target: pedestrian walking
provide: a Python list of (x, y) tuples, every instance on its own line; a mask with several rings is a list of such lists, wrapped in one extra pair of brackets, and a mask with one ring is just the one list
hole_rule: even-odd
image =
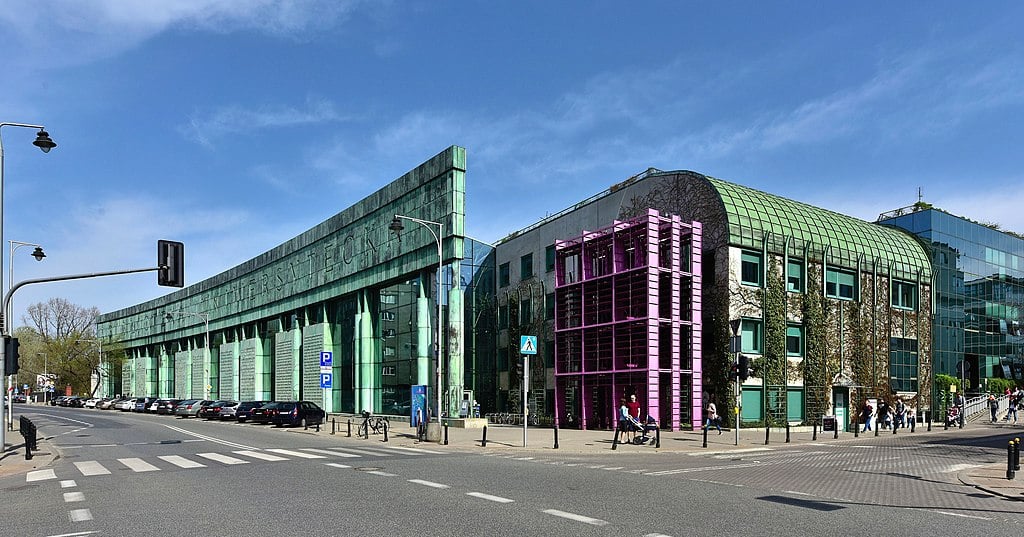
[(959, 426), (961, 429), (964, 427), (965, 419), (965, 406), (966, 402), (964, 397), (962, 393), (957, 393), (954, 400), (954, 403), (957, 409), (957, 419)]
[(895, 406), (895, 415), (894, 428), (896, 429), (906, 427), (906, 406), (901, 397), (897, 399)]
[(988, 399), (988, 403), (991, 415), (991, 422), (996, 424), (997, 420), (997, 414), (999, 409), (999, 405), (998, 401), (993, 394), (989, 394)]
[(712, 402), (709, 402), (707, 406), (707, 415), (704, 430), (707, 431), (713, 423), (717, 428), (719, 436), (723, 433), (720, 425), (720, 418), (717, 413), (716, 405)]
[(864, 425), (862, 432), (866, 432), (871, 430), (871, 425), (872, 415), (874, 410), (871, 404), (867, 400), (862, 407), (860, 412), (862, 421)]
[(1008, 398), (1009, 404), (1009, 408), (1006, 417), (1006, 421), (1010, 421), (1012, 416), (1012, 423), (1016, 424), (1017, 420), (1018, 407), (1020, 404), (1020, 398), (1021, 392), (1019, 386), (1010, 393)]

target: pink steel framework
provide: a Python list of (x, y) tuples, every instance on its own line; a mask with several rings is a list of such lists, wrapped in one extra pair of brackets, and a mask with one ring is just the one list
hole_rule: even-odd
[(563, 426), (594, 429), (614, 427), (619, 398), (635, 394), (643, 412), (657, 419), (662, 428), (677, 430), (684, 426), (699, 427), (702, 421), (701, 316), (701, 223), (683, 221), (677, 216), (664, 216), (650, 208), (645, 215), (626, 221), (615, 221), (612, 225), (567, 241), (556, 241), (555, 364), (556, 385), (555, 402), (556, 423)]

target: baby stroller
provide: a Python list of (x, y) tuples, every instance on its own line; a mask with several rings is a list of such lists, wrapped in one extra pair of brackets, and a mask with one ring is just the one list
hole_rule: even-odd
[(947, 409), (946, 420), (946, 426), (959, 426), (960, 411), (959, 407), (955, 406), (952, 406)]
[(651, 439), (648, 433), (652, 431), (656, 431), (658, 427), (656, 420), (652, 417), (648, 415), (643, 423), (637, 418), (630, 416), (628, 420), (624, 422), (626, 427), (625, 431), (635, 433), (632, 442), (635, 445), (642, 445), (650, 441)]

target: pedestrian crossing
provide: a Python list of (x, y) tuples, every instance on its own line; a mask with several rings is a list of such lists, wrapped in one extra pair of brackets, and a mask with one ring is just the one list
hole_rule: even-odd
[[(318, 459), (377, 457), (388, 457), (396, 455), (411, 456), (419, 456), (431, 454), (442, 454), (442, 452), (416, 448), (400, 447), (396, 446), (379, 448), (349, 448), (341, 447), (329, 449), (309, 448), (286, 449), (277, 448), (238, 450), (227, 452), (204, 452), (187, 455), (159, 455), (148, 461), (137, 457), (118, 458), (108, 461), (76, 461), (71, 465), (77, 473), (84, 477), (110, 475), (115, 471), (129, 470), (134, 473), (157, 472), (170, 469), (195, 469), (221, 465), (228, 466), (249, 464), (255, 462), (277, 462)], [(26, 482), (34, 482), (58, 479), (57, 472), (53, 469), (45, 469), (26, 473)]]

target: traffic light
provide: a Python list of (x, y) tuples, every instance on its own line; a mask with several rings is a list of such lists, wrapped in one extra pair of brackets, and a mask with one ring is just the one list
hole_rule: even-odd
[(749, 359), (747, 355), (740, 354), (738, 358), (738, 369), (737, 373), (740, 380), (745, 381), (749, 376)]
[(4, 336), (3, 340), (4, 348), (4, 369), (5, 375), (14, 375), (18, 373), (19, 367), (18, 358), (19, 360), (19, 343), (18, 338), (9, 336)]
[(158, 240), (158, 285), (163, 286), (184, 287), (184, 245), (180, 242), (164, 240)]

